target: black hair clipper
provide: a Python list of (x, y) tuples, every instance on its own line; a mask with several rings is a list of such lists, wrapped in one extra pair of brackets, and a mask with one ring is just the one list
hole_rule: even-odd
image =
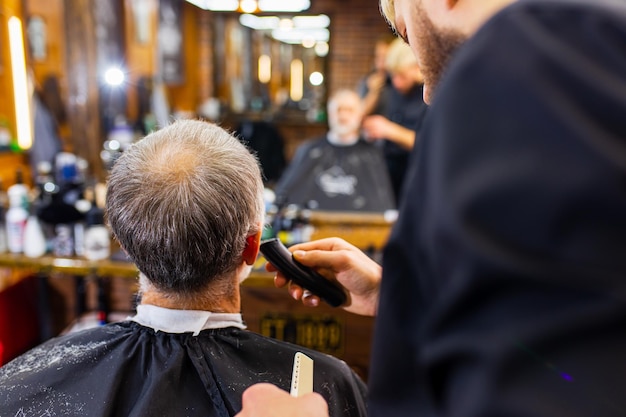
[(338, 285), (330, 281), (312, 269), (297, 262), (289, 251), (278, 238), (274, 238), (261, 241), (260, 250), (267, 260), (289, 279), (318, 296), (327, 303), (334, 307), (338, 307), (346, 302), (347, 297), (343, 289)]

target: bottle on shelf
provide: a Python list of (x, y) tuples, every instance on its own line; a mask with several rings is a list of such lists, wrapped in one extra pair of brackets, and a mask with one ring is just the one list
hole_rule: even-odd
[(99, 260), (108, 259), (110, 256), (110, 236), (109, 231), (104, 222), (104, 212), (94, 201), (91, 208), (86, 215), (86, 227), (84, 237), (84, 255), (86, 259), (93, 260)]
[(50, 204), (53, 194), (59, 191), (59, 187), (55, 182), (52, 171), (52, 164), (47, 161), (42, 161), (37, 164), (35, 182), (34, 180), (37, 193), (37, 199), (44, 205)]
[(56, 235), (54, 239), (53, 252), (55, 256), (60, 257), (69, 257), (74, 255), (74, 244), (72, 234), (72, 229), (69, 225), (65, 224), (58, 224), (55, 228)]
[(0, 180), (0, 253), (4, 253), (8, 250), (7, 245), (6, 225), (5, 220), (7, 205), (8, 204), (7, 199), (6, 193), (4, 191), (2, 186), (2, 182)]
[(7, 150), (11, 148), (12, 134), (7, 121), (4, 117), (0, 117), (0, 150)]
[(5, 253), (8, 251), (7, 232), (4, 217), (5, 219), (4, 209), (1, 209), (0, 212), (0, 253)]
[(15, 176), (16, 180), (14, 184), (7, 188), (7, 195), (10, 201), (12, 194), (16, 199), (18, 195), (21, 199), (21, 204), (24, 208), (24, 209), (28, 210), (29, 200), (29, 195), (30, 191), (28, 186), (24, 184), (23, 176), (23, 172), (21, 168), (17, 168)]
[(67, 152), (58, 152), (55, 158), (55, 170), (56, 168), (55, 176), (57, 184), (61, 186), (68, 184), (72, 184), (77, 181), (78, 175), (77, 156), (71, 153)]
[(6, 210), (8, 206), (8, 197), (7, 193), (4, 189), (2, 180), (0, 178), (0, 207)]
[(24, 246), (24, 233), (26, 224), (29, 214), (27, 209), (28, 205), (28, 196), (29, 190), (23, 183), (21, 170), (18, 170), (16, 176), (16, 183), (8, 188), (7, 192), (9, 201), (9, 208), (6, 214), (7, 246), (11, 253), (19, 254), (23, 252)]
[(75, 207), (81, 214), (82, 218), (75, 221), (73, 225), (74, 241), (74, 250), (76, 255), (81, 257), (85, 255), (85, 242), (86, 222), (86, 218), (87, 214), (92, 207), (92, 203), (88, 200), (84, 198), (82, 198), (76, 202)]
[(25, 225), (23, 248), (24, 255), (28, 257), (35, 258), (42, 256), (47, 252), (47, 242), (41, 224), (37, 215), (37, 204), (31, 204), (30, 213)]
[(8, 248), (7, 243), (7, 233), (5, 223), (5, 211), (4, 207), (0, 207), (0, 253), (4, 253), (7, 252)]

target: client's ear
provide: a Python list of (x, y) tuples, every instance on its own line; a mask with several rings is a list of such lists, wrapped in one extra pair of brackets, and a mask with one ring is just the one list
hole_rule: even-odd
[(262, 230), (259, 230), (256, 234), (248, 236), (246, 239), (246, 245), (243, 251), (242, 256), (243, 261), (248, 265), (253, 265), (256, 261), (258, 255), (260, 244)]
[(447, 0), (446, 3), (447, 3), (447, 7), (450, 9), (454, 8), (458, 2), (458, 0)]

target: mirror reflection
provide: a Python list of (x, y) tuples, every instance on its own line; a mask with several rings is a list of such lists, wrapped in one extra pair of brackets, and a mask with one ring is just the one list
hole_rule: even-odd
[[(220, 53), (215, 56), (214, 65), (216, 94), (224, 111), (233, 114), (253, 113), (266, 113), (276, 117), (304, 117), (308, 121), (324, 121), (325, 79), (325, 58), (329, 53), (330, 19), (327, 15), (286, 15), (220, 14), (215, 17), (214, 35), (215, 39), (214, 45), (223, 50), (223, 60)], [(210, 111), (215, 111), (215, 106), (209, 105), (207, 117), (214, 118)]]
[[(83, 157), (100, 180), (104, 177), (111, 160), (103, 162), (99, 156), (105, 143), (113, 144), (105, 153), (122, 149), (138, 137), (179, 117), (198, 117), (218, 122), (233, 131), (246, 122), (264, 121), (273, 123), (284, 139), (285, 159), (290, 160), (298, 146), (306, 139), (324, 134), (327, 129), (326, 103), (328, 95), (339, 88), (353, 88), (371, 67), (372, 55), (370, 47), (381, 32), (389, 31), (375, 9), (361, 20), (353, 19), (354, 11), (331, 1), (255, 1), (234, 1), (227, 11), (226, 1), (140, 0), (115, 0), (104, 2), (87, 2), (76, 0), (11, 0), (23, 24), (27, 67), (37, 88), (50, 78), (56, 82), (57, 99), (53, 111), (63, 107), (68, 117), (56, 119), (63, 149)], [(15, 139), (15, 116), (6, 111), (11, 137)], [(381, 25), (375, 30), (362, 30), (373, 28), (374, 21)]]

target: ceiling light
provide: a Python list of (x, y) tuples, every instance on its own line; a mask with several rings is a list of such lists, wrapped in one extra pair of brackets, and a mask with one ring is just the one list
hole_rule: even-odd
[(255, 0), (240, 0), (240, 5), (239, 5), (242, 12), (247, 13), (252, 13), (256, 11), (257, 9), (257, 1)]
[(314, 50), (317, 56), (322, 57), (324, 57), (328, 54), (329, 50), (329, 44), (326, 42), (319, 42), (315, 44)]
[(266, 84), (271, 80), (271, 60), (270, 56), (266, 55), (261, 55), (258, 60), (258, 78), (260, 82)]
[(239, 6), (239, 0), (186, 0), (190, 3), (196, 5), (196, 6), (205, 10), (218, 11), (234, 11), (238, 10)]
[(8, 19), (9, 43), (13, 81), (13, 88), (16, 118), (18, 146), (22, 149), (29, 149), (32, 145), (33, 136), (32, 131), (31, 108), (29, 102), (31, 95), (29, 92), (25, 56), (25, 49), (23, 39), (22, 23), (19, 18), (13, 16)]
[(288, 18), (282, 18), (284, 19), (280, 19), (279, 26), (279, 28), (285, 30), (292, 29), (294, 26), (292, 19)]
[(123, 71), (119, 68), (115, 67), (111, 67), (105, 71), (104, 76), (105, 83), (111, 86), (118, 86), (122, 85), (125, 79), (125, 75)]
[(266, 16), (260, 17), (253, 14), (242, 14), (239, 19), (240, 23), (244, 26), (257, 30), (270, 30), (278, 28), (280, 19), (276, 16)]
[[(310, 0), (258, 0), (258, 2), (255, 0), (188, 0), (186, 1), (202, 9), (214, 11), (235, 11), (240, 10), (246, 13), (250, 13), (259, 10), (262, 12), (300, 12), (310, 8)], [(253, 1), (255, 5), (253, 9), (252, 6)]]
[(306, 38), (302, 40), (302, 46), (307, 49), (310, 48), (314, 47), (316, 43), (314, 39), (310, 38)]
[(298, 12), (306, 10), (310, 7), (310, 0), (259, 0), (258, 5), (260, 10), (266, 12), (272, 11), (275, 12)]
[(314, 72), (309, 75), (309, 81), (312, 85), (317, 86), (321, 85), (323, 83), (324, 79), (324, 78), (323, 74), (317, 71)]
[(272, 37), (277, 40), (287, 43), (295, 43), (300, 44), (305, 39), (310, 39), (316, 42), (328, 42), (330, 34), (328, 29), (294, 29), (288, 30), (276, 29), (272, 31)]
[(293, 19), (293, 23), (296, 28), (325, 28), (329, 27), (330, 23), (330, 19), (327, 15), (322, 14), (318, 15), (294, 16)]
[(290, 70), (290, 98), (295, 102), (300, 101), (303, 97), (303, 63), (300, 59), (295, 59), (291, 61)]

